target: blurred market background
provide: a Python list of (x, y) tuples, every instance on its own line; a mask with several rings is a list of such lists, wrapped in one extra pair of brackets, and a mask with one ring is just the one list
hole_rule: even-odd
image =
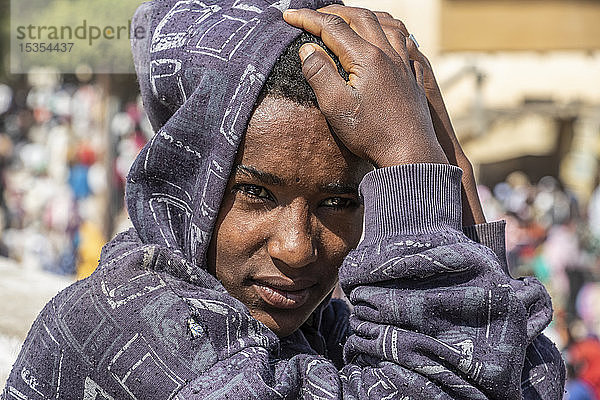
[[(459, 138), (475, 167), (487, 220), (507, 220), (507, 245), (512, 276), (535, 275), (545, 284), (554, 299), (555, 319), (545, 333), (560, 347), (569, 366), (571, 399), (600, 399), (600, 207), (600, 0), (412, 0), (353, 0), (345, 3), (389, 12), (406, 23), (432, 62)], [(77, 65), (67, 74), (40, 64), (19, 74), (10, 74), (9, 45), (9, 1), (0, 0), (0, 88), (0, 382), (2, 386), (33, 319), (45, 303), (60, 289), (94, 271), (103, 243), (130, 225), (123, 202), (125, 176), (138, 151), (153, 134), (140, 102), (135, 77), (129, 74), (101, 74), (88, 64)]]

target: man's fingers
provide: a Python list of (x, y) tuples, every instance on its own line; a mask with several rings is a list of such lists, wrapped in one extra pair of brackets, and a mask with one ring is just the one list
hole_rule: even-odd
[(423, 90), (425, 93), (424, 78), (424, 69), (422, 64), (418, 61), (414, 61), (414, 68), (415, 76), (417, 83)]
[(387, 27), (399, 30), (405, 37), (409, 36), (408, 30), (403, 22), (392, 17), (389, 13), (385, 12), (375, 12), (375, 14), (379, 20), (380, 24)]
[(394, 50), (387, 39), (376, 14), (369, 10), (363, 8), (351, 7), (334, 4), (317, 10), (323, 13), (336, 15), (342, 18), (353, 30), (370, 43), (376, 46), (388, 54)]
[(324, 49), (312, 42), (301, 47), (299, 53), (302, 63), (303, 74), (315, 93), (320, 108), (326, 116), (334, 108), (336, 104), (344, 104), (345, 98), (350, 89), (346, 82), (340, 75), (334, 62)]
[(390, 13), (383, 11), (373, 11), (373, 12), (377, 17), (379, 19), (380, 23), (384, 20), (394, 19), (394, 18)]
[(409, 67), (409, 57), (406, 45), (406, 37), (398, 30), (385, 25), (381, 25), (386, 35), (388, 40), (396, 52), (401, 58), (406, 66)]
[(338, 58), (344, 69), (350, 74), (356, 73), (355, 67), (364, 59), (369, 57), (373, 52), (367, 52), (368, 49), (375, 49), (372, 45), (362, 38), (340, 17), (336, 15), (321, 13), (317, 11), (308, 9), (301, 9), (297, 10), (286, 10), (283, 15), (286, 22), (294, 26), (307, 31), (312, 34), (321, 38), (325, 44)]
[(389, 42), (398, 55), (399, 55), (407, 66), (409, 66), (409, 62), (410, 56), (408, 55), (407, 42), (409, 37), (409, 33), (406, 27), (402, 21), (396, 19), (390, 14), (386, 12), (376, 11), (374, 12)]
[(403, 22), (394, 18), (388, 12), (373, 12), (377, 17), (388, 40), (394, 49), (401, 57), (406, 64), (410, 65), (410, 60), (414, 61), (412, 69), (415, 73), (415, 77), (420, 86), (425, 89), (428, 98), (432, 89), (436, 89), (435, 79), (429, 61), (421, 51), (419, 51), (418, 46), (412, 38)]
[(417, 46), (413, 40), (407, 37), (406, 44), (406, 45), (410, 59), (422, 62), (424, 61), (424, 55), (419, 51)]
[(428, 59), (417, 47), (413, 40), (407, 38), (406, 43), (408, 54), (411, 60), (414, 60), (420, 64), (422, 68), (422, 72), (423, 86), (425, 90), (427, 98), (430, 99), (432, 95), (436, 94), (440, 90), (438, 89), (434, 74)]

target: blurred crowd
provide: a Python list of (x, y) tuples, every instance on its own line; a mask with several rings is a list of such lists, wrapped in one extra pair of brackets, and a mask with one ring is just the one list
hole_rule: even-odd
[(0, 255), (16, 259), (26, 268), (37, 268), (61, 274), (85, 277), (95, 269), (103, 243), (127, 223), (127, 217), (123, 207), (124, 182), (129, 167), (139, 150), (146, 142), (150, 130), (139, 102), (125, 103), (107, 93), (107, 85), (95, 82), (65, 81), (62, 76), (49, 73), (29, 74), (27, 84), (16, 88), (0, 83), (0, 227)]
[[(96, 266), (102, 245), (113, 235), (129, 226), (123, 202), (125, 177), (136, 155), (152, 133), (139, 100), (127, 101), (110, 93), (110, 86), (96, 81), (70, 79), (48, 73), (30, 75), (26, 84), (15, 87), (0, 83), (0, 228), (0, 255), (17, 260), (25, 268), (36, 268), (81, 278), (90, 274)], [(568, 395), (571, 400), (600, 399), (600, 343), (597, 336), (600, 331), (600, 257), (600, 187), (587, 204), (582, 204), (552, 176), (544, 177), (538, 182), (530, 182), (525, 174), (516, 172), (492, 188), (480, 186), (480, 194), (488, 221), (503, 219), (507, 221), (507, 252), (512, 276), (534, 275), (545, 284), (553, 299), (555, 319), (545, 333), (563, 350), (569, 373)]]
[(563, 187), (557, 179), (547, 176), (536, 182), (530, 182), (526, 175), (520, 172), (515, 172), (491, 189), (483, 186), (479, 188), (486, 217), (489, 221), (502, 219), (506, 221), (507, 256), (512, 276), (535, 276), (545, 285), (551, 295), (555, 312), (554, 320), (545, 332), (563, 351), (563, 355), (568, 367), (568, 398), (572, 400), (600, 399), (600, 342), (597, 337), (600, 332), (600, 254), (600, 186), (595, 192), (587, 205), (581, 204), (575, 196)]

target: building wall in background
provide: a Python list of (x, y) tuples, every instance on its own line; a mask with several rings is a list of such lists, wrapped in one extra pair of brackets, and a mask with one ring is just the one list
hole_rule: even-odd
[(442, 0), (441, 4), (441, 50), (445, 52), (464, 51), (520, 51), (539, 50), (543, 51), (564, 50), (597, 50), (600, 46), (600, 1), (584, 0)]
[[(510, 160), (561, 157), (549, 164), (557, 164), (559, 173), (547, 172), (561, 179), (585, 201), (598, 181), (600, 121), (600, 13), (600, 0), (422, 0), (418, 2), (407, 0), (349, 0), (348, 5), (384, 10), (404, 21), (410, 31), (417, 37), (423, 51), (432, 62), (456, 130), (470, 158), (476, 167), (507, 162), (511, 167), (518, 168), (519, 163)], [(573, 139), (567, 146), (558, 141), (560, 127), (572, 123)], [(529, 162), (523, 164), (524, 171), (537, 164)], [(545, 171), (533, 171), (530, 175), (537, 176)], [(539, 163), (540, 168), (549, 163)]]

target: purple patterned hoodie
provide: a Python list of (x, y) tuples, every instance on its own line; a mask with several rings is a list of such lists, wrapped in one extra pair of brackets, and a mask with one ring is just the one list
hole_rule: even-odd
[(513, 280), (504, 270), (503, 223), (461, 228), (460, 170), (453, 166), (426, 164), (400, 166), (372, 171), (359, 186), (365, 205), (364, 239), (346, 258), (340, 270), (340, 283), (353, 305), (352, 312), (342, 301), (327, 301), (318, 308), (304, 326), (289, 337), (281, 339), (259, 322), (205, 270), (205, 255), (234, 158), (259, 93), (277, 58), (300, 32), (284, 23), (281, 12), (287, 8), (320, 7), (327, 3), (316, 0), (157, 0), (143, 4), (135, 14), (133, 26), (138, 29), (132, 44), (142, 96), (156, 134), (141, 152), (131, 170), (127, 184), (127, 205), (134, 229), (121, 233), (105, 246), (97, 270), (88, 278), (74, 284), (54, 297), (35, 320), (2, 394), (3, 399), (433, 399), (561, 399), (565, 374), (559, 352), (541, 333), (553, 314), (546, 290), (534, 279)]

